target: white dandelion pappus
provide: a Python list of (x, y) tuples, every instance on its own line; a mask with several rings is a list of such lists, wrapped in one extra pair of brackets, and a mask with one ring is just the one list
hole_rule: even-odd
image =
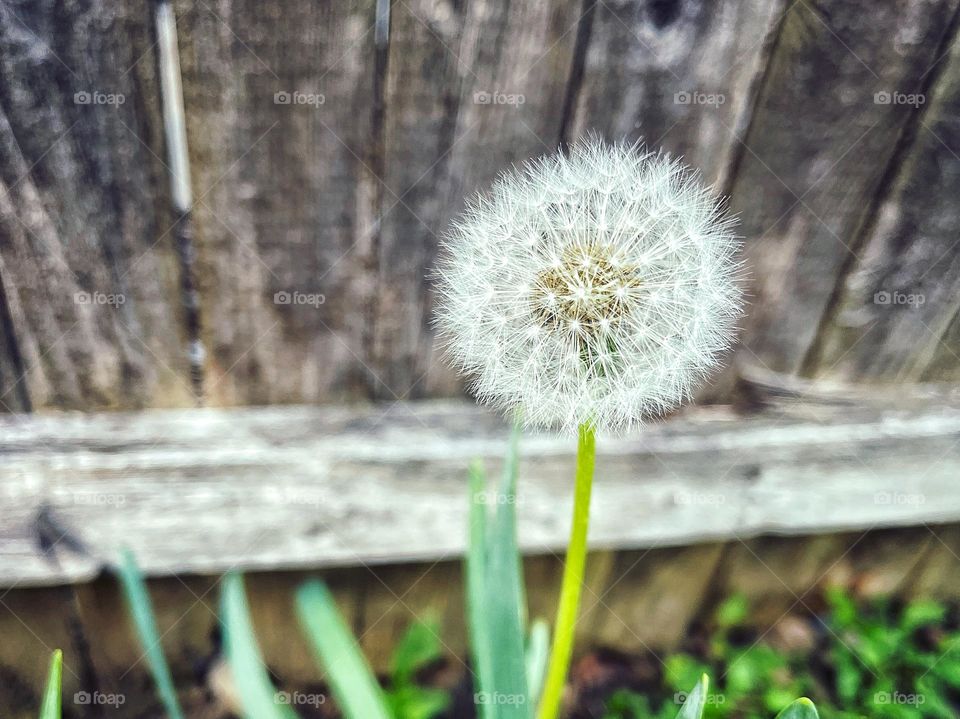
[(513, 413), (526, 425), (561, 428), (568, 433), (587, 421), (600, 431), (623, 431), (680, 404), (715, 367), (733, 337), (742, 302), (736, 255), (740, 244), (732, 232), (733, 219), (724, 214), (722, 206), (679, 161), (632, 146), (592, 140), (576, 143), (568, 157), (557, 153), (502, 174), (488, 193), (473, 200), (445, 238), (437, 273), (439, 284), (438, 328), (450, 355), (471, 377), (477, 399)]

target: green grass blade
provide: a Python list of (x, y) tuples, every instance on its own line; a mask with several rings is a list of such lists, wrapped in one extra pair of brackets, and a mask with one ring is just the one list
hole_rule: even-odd
[(777, 719), (819, 719), (818, 713), (812, 701), (807, 698), (800, 698), (792, 703), (777, 715)]
[(543, 685), (549, 654), (549, 623), (543, 619), (537, 619), (532, 624), (529, 634), (526, 650), (526, 674), (531, 706), (536, 706)]
[(53, 652), (49, 667), (46, 685), (40, 712), (40, 719), (61, 719), (61, 697), (62, 675), (62, 651), (58, 649)]
[(530, 719), (533, 711), (527, 688), (523, 622), (525, 611), (522, 587), (520, 556), (517, 544), (515, 497), (517, 477), (517, 432), (513, 432), (505, 465), (504, 476), (497, 499), (488, 549), (486, 599), (486, 608), (494, 660), (493, 667), (493, 697), (483, 697), (497, 705), (499, 719)]
[(231, 573), (224, 578), (222, 589), (222, 620), (226, 655), (241, 702), (244, 716), (248, 719), (291, 719), (297, 716), (289, 706), (278, 702), (278, 696), (265, 667), (254, 634), (242, 578), (239, 574)]
[(169, 719), (183, 719), (184, 716), (179, 704), (168, 664), (164, 656), (150, 597), (145, 581), (132, 553), (127, 549), (123, 549), (120, 562), (119, 575), (131, 616), (156, 686), (157, 691)]
[(312, 648), (328, 678), (341, 710), (348, 719), (390, 719), (385, 698), (351, 633), (344, 622), (329, 591), (323, 582), (311, 581), (298, 590), (296, 598), (297, 613)]
[[(469, 543), (466, 561), (466, 608), (474, 677), (475, 697), (488, 696), (493, 693), (493, 657), (490, 625), (486, 619), (486, 597), (487, 593), (486, 570), (488, 548), (487, 543), (487, 513), (484, 495), (486, 488), (486, 479), (482, 464), (478, 461), (471, 465), (469, 475), (470, 508), (469, 515)], [(476, 706), (481, 719), (496, 719), (496, 706), (490, 703), (477, 702)]]
[(701, 719), (704, 711), (707, 699), (707, 693), (709, 685), (709, 679), (705, 673), (698, 683), (688, 694), (678, 714), (677, 719)]

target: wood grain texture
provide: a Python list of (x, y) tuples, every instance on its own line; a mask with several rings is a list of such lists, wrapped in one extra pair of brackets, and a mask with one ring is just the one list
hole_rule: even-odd
[(721, 543), (708, 543), (688, 547), (639, 550), (620, 552), (607, 584), (597, 594), (585, 596), (584, 603), (595, 605), (592, 623), (583, 631), (587, 644), (599, 645), (630, 653), (675, 648), (685, 637), (687, 628), (698, 612), (714, 580), (714, 572), (725, 546)]
[(722, 558), (717, 573), (717, 583), (710, 589), (718, 600), (737, 593), (751, 598), (750, 620), (761, 626), (773, 626), (792, 611), (805, 612), (805, 607), (813, 604), (819, 590), (826, 586), (827, 575), (861, 534), (850, 536), (839, 533), (808, 538), (738, 537), (738, 541), (730, 543)]
[(373, 337), (373, 360), (382, 385), (377, 388), (378, 397), (416, 397), (455, 390), (460, 382), (443, 362), (436, 361), (433, 335), (429, 323), (432, 302), (431, 281), (428, 277), (449, 212), (445, 204), (451, 150), (458, 140), (457, 125), (464, 76), (471, 68), (458, 54), (464, 29), (464, 6), (455, 3), (406, 0), (392, 4), (390, 20), (389, 48), (385, 79), (383, 146), (384, 187), (381, 196), (380, 251), (378, 261)]
[(931, 597), (951, 601), (960, 596), (960, 541), (960, 528), (952, 525), (944, 526), (928, 526), (924, 527), (929, 531), (932, 537), (930, 548), (909, 589), (910, 596), (923, 597)]
[[(934, 544), (933, 529), (928, 525), (885, 530), (874, 523), (856, 531), (805, 538), (784, 538), (760, 537), (730, 542), (716, 572), (716, 581), (709, 589), (714, 595), (705, 606), (704, 616), (709, 615), (723, 597), (738, 593), (751, 598), (751, 621), (762, 627), (772, 627), (791, 614), (815, 613), (823, 609), (823, 591), (829, 588), (838, 588), (861, 600), (883, 597), (916, 595), (915, 581), (919, 578)], [(923, 589), (923, 596), (931, 596), (931, 592)]]
[[(6, 509), (0, 527), (0, 584), (86, 580), (114, 561), (120, 538), (129, 543), (149, 573), (212, 572), (231, 567), (255, 569), (390, 563), (459, 555), (464, 545), (464, 470), (475, 456), (496, 467), (505, 447), (506, 431), (499, 417), (464, 402), (429, 402), (361, 408), (267, 408), (238, 411), (202, 410), (18, 418), (0, 422), (6, 449), (0, 480)], [(901, 403), (895, 408), (817, 407), (794, 402), (756, 417), (739, 417), (722, 408), (696, 411), (623, 439), (601, 441), (592, 544), (597, 549), (674, 545), (771, 532), (798, 534), (875, 526), (899, 526), (960, 518), (954, 481), (960, 462), (960, 414), (952, 407), (905, 409)], [(570, 498), (571, 443), (565, 438), (534, 434), (523, 440), (520, 541), (526, 552), (546, 552), (565, 547)], [(36, 550), (39, 519), (68, 540), (55, 545), (58, 567)]]
[(867, 225), (858, 259), (842, 277), (836, 299), (823, 320), (817, 342), (807, 361), (807, 373), (814, 377), (866, 382), (914, 382), (920, 380), (955, 381), (960, 378), (960, 339), (955, 330), (960, 301), (960, 256), (957, 233), (960, 214), (954, 200), (960, 192), (960, 129), (956, 120), (960, 109), (960, 44), (954, 27), (949, 51), (930, 72), (935, 78), (923, 99), (902, 165), (898, 165), (888, 193), (880, 200), (876, 214)]
[(826, 585), (842, 588), (853, 596), (862, 599), (897, 595), (912, 591), (913, 581), (926, 565), (928, 553), (935, 548), (935, 536), (928, 526), (918, 526), (895, 531), (878, 531), (855, 534), (842, 557), (831, 566), (824, 578)]
[(430, 324), (433, 296), (429, 274), (435, 260), (440, 236), (469, 195), (485, 188), (500, 171), (515, 163), (556, 150), (560, 143), (564, 101), (574, 61), (574, 49), (584, 7), (578, 0), (544, 4), (528, 0), (510, 3), (487, 2), (465, 3), (406, 0), (393, 4), (386, 80), (384, 142), (384, 180), (377, 294), (375, 300), (373, 361), (380, 383), (375, 396), (386, 398), (448, 395), (457, 391), (462, 381), (440, 360)]
[[(10, 410), (191, 405), (191, 362), (204, 367), (205, 401), (217, 405), (328, 401), (360, 397), (388, 399), (458, 394), (462, 383), (438, 358), (430, 322), (436, 239), (469, 196), (507, 167), (592, 131), (611, 138), (642, 137), (686, 158), (732, 197), (742, 219), (754, 294), (741, 363), (847, 381), (957, 379), (960, 343), (951, 198), (956, 188), (957, 0), (883, 0), (867, 15), (852, 2), (647, 2), (471, 3), (420, 0), (296, 3), (286, 8), (222, 1), (176, 4), (195, 204), (195, 246), (185, 247), (171, 217), (150, 11), (115, 4), (6, 2), (0, 45), (0, 401)], [(924, 294), (922, 308), (872, 303), (877, 291)], [(123, 94), (124, 104), (76, 103), (75, 93)], [(77, 292), (123, 296), (123, 305), (76, 303)], [(924, 105), (875, 101), (876, 93), (924, 94)], [(190, 346), (197, 310), (203, 345)], [(182, 266), (195, 267), (198, 292), (194, 294)]]
[(190, 405), (193, 401), (179, 314), (178, 263), (168, 229), (172, 221), (163, 162), (163, 143), (150, 16), (146, 9), (119, 2), (98, 3), (9, 2), (0, 7), (0, 268), (4, 295), (0, 313), (5, 359), (0, 361), (2, 393), (0, 410), (55, 407), (112, 408)]
[(364, 366), (370, 362), (365, 346), (376, 261), (377, 184), (371, 142), (374, 72), (374, 1), (279, 4), (222, 2), (177, 3), (186, 120), (194, 187), (198, 286), (203, 338), (207, 353), (206, 394), (210, 404), (252, 404), (330, 399), (367, 395), (372, 380)]
[(737, 130), (750, 118), (756, 81), (766, 65), (768, 47), (785, 3), (756, 0), (728, 0), (712, 3), (690, 2), (652, 3), (635, 0), (599, 3), (594, 11), (581, 84), (569, 130), (570, 139), (594, 131), (612, 140), (644, 140), (653, 148), (680, 155), (710, 183), (719, 183), (735, 144)]
[(754, 113), (733, 172), (732, 208), (740, 213), (753, 292), (747, 340), (739, 355), (747, 362), (763, 364), (776, 371), (796, 372), (812, 342), (842, 265), (859, 252), (858, 231), (896, 153), (899, 139), (917, 120), (915, 107), (901, 102), (883, 102), (883, 93), (921, 93), (952, 24), (958, 3), (949, 0), (934, 3), (892, 0), (872, 4), (869, 14), (851, 2), (792, 3), (782, 23)]

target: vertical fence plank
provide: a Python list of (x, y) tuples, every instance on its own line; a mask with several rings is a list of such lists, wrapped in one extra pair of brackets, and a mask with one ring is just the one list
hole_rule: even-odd
[(437, 358), (430, 323), (433, 296), (428, 275), (437, 251), (438, 237), (469, 195), (486, 186), (504, 166), (558, 149), (564, 102), (573, 65), (575, 43), (583, 9), (580, 2), (540, 3), (531, 0), (509, 3), (481, 2), (466, 4), (405, 0), (393, 4), (385, 103), (385, 185), (374, 342), (376, 365), (392, 395), (450, 394), (460, 382)]
[(952, 330), (960, 309), (960, 253), (957, 248), (960, 211), (954, 199), (960, 194), (960, 131), (956, 119), (960, 110), (960, 46), (954, 22), (950, 53), (931, 72), (938, 79), (925, 96), (915, 99), (920, 107), (915, 136), (893, 178), (890, 191), (869, 223), (859, 260), (852, 264), (824, 321), (815, 347), (807, 360), (808, 374), (850, 381), (948, 381), (960, 379), (960, 340)]
[(456, 141), (457, 117), (460, 102), (461, 76), (468, 69), (458, 55), (464, 19), (463, 9), (453, 2), (434, 3), (423, 0), (406, 0), (394, 4), (391, 13), (389, 51), (385, 89), (384, 168), (385, 191), (381, 203), (381, 243), (375, 315), (374, 352), (376, 367), (387, 394), (413, 397), (456, 389), (457, 381), (433, 356), (432, 334), (429, 327), (430, 281), (426, 275), (437, 252), (442, 220), (446, 215), (444, 188), (451, 149)]
[(960, 593), (960, 528), (955, 525), (924, 525), (931, 535), (930, 550), (923, 565), (910, 586), (905, 588), (909, 597), (930, 597), (955, 602)]
[(515, 163), (558, 150), (564, 120), (563, 108), (573, 67), (576, 38), (586, 7), (579, 2), (539, 3), (529, 0), (518, 3), (469, 3), (458, 53), (462, 82), (457, 117), (456, 144), (450, 154), (446, 203), (448, 212), (459, 211), (465, 197), (490, 183), (501, 170)]
[(596, 596), (585, 599), (600, 606), (594, 610), (595, 619), (588, 630), (586, 639), (596, 645), (615, 648), (624, 652), (641, 653), (654, 647), (658, 649), (675, 647), (684, 639), (686, 629), (696, 614), (710, 585), (714, 570), (721, 557), (724, 545), (719, 542), (688, 547), (625, 551), (619, 553), (608, 583)]
[(728, 0), (712, 3), (653, 3), (637, 0), (599, 3), (595, 9), (582, 82), (571, 128), (574, 137), (594, 130), (611, 139), (644, 140), (654, 150), (661, 148), (683, 157), (712, 183), (719, 180), (742, 118), (749, 115), (752, 103), (751, 89), (766, 60), (769, 39), (784, 3), (755, 0)]
[(740, 354), (746, 362), (761, 363), (776, 371), (797, 372), (810, 346), (843, 264), (860, 250), (854, 240), (896, 149), (898, 139), (915, 117), (914, 107), (886, 100), (896, 93), (915, 93), (925, 84), (957, 4), (953, 1), (886, 0), (872, 4), (869, 14), (853, 3), (838, 1), (791, 4), (782, 25), (750, 127), (735, 163), (732, 206), (741, 216), (753, 289), (747, 341)]
[(368, 382), (364, 344), (369, 276), (376, 233), (376, 180), (371, 145), (374, 66), (374, 1), (265, 3), (213, 1), (196, 3), (176, 2), (189, 149), (194, 182), (197, 273), (204, 342), (207, 352), (206, 393), (211, 404), (240, 404), (338, 399), (365, 394)]
[(118, 2), (97, 3), (9, 2), (0, 6), (0, 271), (2, 275), (5, 343), (15, 359), (0, 362), (4, 374), (19, 370), (22, 377), (4, 377), (0, 409), (20, 391), (19, 407), (131, 407), (192, 404), (184, 334), (180, 323), (177, 258), (167, 231), (172, 221), (168, 200), (155, 62), (149, 9)]
[[(717, 599), (736, 594), (743, 594), (749, 599), (751, 609), (750, 622), (760, 626), (771, 626), (792, 611), (804, 612), (803, 602), (812, 602), (823, 585), (831, 569), (858, 538), (838, 534), (809, 537), (778, 538), (766, 536), (729, 542), (717, 573), (716, 585), (711, 593)], [(712, 611), (713, 607), (704, 607), (705, 611)]]

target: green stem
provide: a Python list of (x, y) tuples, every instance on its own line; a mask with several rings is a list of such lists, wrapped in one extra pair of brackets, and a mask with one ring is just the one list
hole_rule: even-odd
[(563, 690), (572, 655), (574, 636), (586, 560), (590, 502), (595, 460), (595, 430), (591, 424), (585, 423), (579, 426), (573, 516), (570, 539), (567, 550), (556, 622), (554, 630), (555, 634), (546, 680), (538, 711), (538, 719), (556, 719), (559, 714)]

